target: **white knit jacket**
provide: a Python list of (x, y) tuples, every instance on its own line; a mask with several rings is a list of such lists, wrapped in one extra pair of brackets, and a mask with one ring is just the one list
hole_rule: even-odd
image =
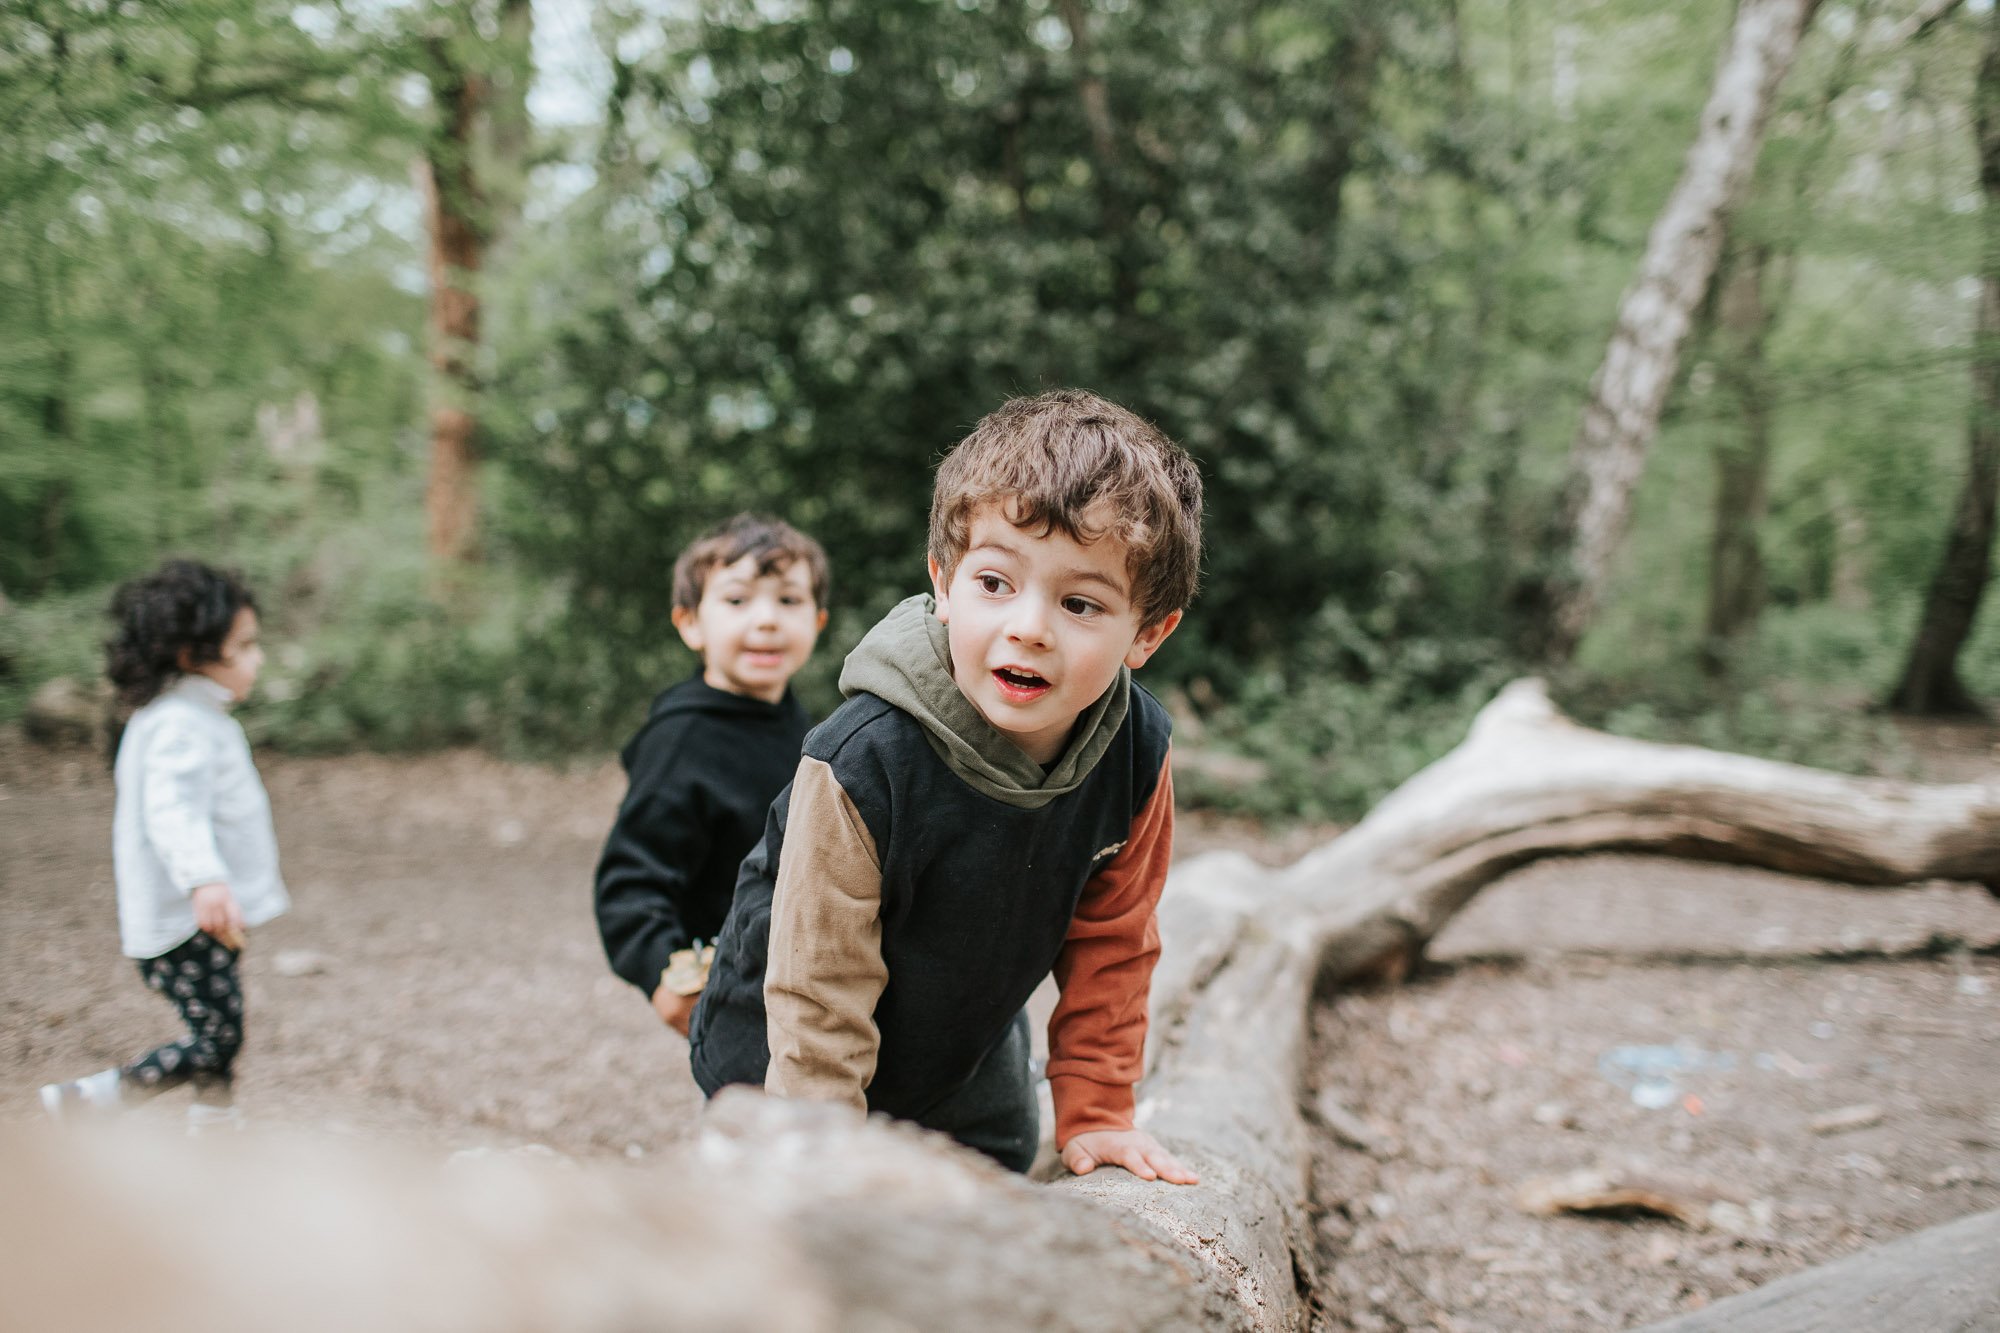
[(291, 904), (280, 873), (270, 806), (241, 726), (225, 711), (231, 695), (227, 688), (201, 674), (184, 675), (133, 715), (121, 739), (115, 767), (114, 866), (123, 953), (134, 958), (156, 958), (197, 933), (191, 894), (197, 886), (216, 881), (227, 883), (241, 907), (246, 925), (257, 926), (280, 916)]

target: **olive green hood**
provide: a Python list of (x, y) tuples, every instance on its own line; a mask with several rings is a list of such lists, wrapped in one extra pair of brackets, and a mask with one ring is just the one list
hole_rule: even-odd
[(1012, 741), (992, 726), (953, 681), (946, 626), (935, 617), (933, 597), (921, 593), (899, 603), (863, 639), (845, 660), (838, 684), (844, 698), (866, 691), (918, 719), (933, 750), (966, 782), (991, 797), (1017, 807), (1035, 809), (1077, 788), (1090, 775), (1124, 722), (1130, 705), (1131, 673), (1122, 665), (1112, 685), (1080, 716), (1065, 749), (1047, 773)]

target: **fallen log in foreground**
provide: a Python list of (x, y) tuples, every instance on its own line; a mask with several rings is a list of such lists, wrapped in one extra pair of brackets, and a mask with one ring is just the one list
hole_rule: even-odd
[(271, 1131), (193, 1142), (146, 1124), (72, 1127), (7, 1126), (0, 1142), (0, 1321), (4, 1333), (271, 1333), (638, 1333), (825, 1333), (829, 1330), (1228, 1327), (1235, 1307), (1194, 1256), (1166, 1246), (1128, 1217), (1026, 1182), (937, 1137), (833, 1108), (786, 1104), (746, 1092), (719, 1100), (698, 1144), (654, 1164), (574, 1163), (543, 1150), (437, 1158), (399, 1147)]
[[(1353, 830), (1280, 872), (1225, 854), (1177, 866), (1162, 907), (1163, 951), (1140, 1120), (1202, 1174), (1194, 1188), (1144, 1183), (1114, 1169), (1034, 1187), (930, 1136), (820, 1107), (779, 1104), (747, 1092), (717, 1099), (697, 1146), (659, 1166), (556, 1170), (477, 1162), (440, 1182), (421, 1169), (336, 1168), (227, 1155), (212, 1162), (199, 1206), (268, 1217), (260, 1228), (167, 1234), (124, 1217), (165, 1219), (191, 1186), (178, 1149), (162, 1173), (133, 1172), (125, 1190), (71, 1188), (70, 1176), (100, 1174), (81, 1139), (59, 1143), (43, 1169), (34, 1145), (3, 1144), (9, 1192), (0, 1251), (31, 1293), (111, 1311), (122, 1290), (50, 1283), (64, 1256), (95, 1250), (118, 1273), (120, 1245), (157, 1246), (155, 1272), (187, 1269), (190, 1246), (243, 1246), (249, 1278), (197, 1288), (262, 1319), (233, 1325), (209, 1305), (201, 1327), (314, 1327), (318, 1312), (367, 1310), (371, 1329), (540, 1329), (588, 1333), (635, 1328), (947, 1329), (1294, 1328), (1307, 1318), (1307, 1134), (1299, 1102), (1312, 991), (1365, 976), (1400, 979), (1440, 928), (1487, 883), (1542, 856), (1622, 849), (1721, 859), (1882, 886), (1942, 877), (2000, 883), (2000, 787), (1919, 785), (1851, 778), (1715, 752), (1620, 740), (1561, 719), (1537, 682), (1516, 682), (1481, 713), (1465, 743), (1394, 793)], [(92, 1202), (97, 1230), (26, 1227), (22, 1218), (77, 1196)], [(453, 1322), (429, 1316), (482, 1293), (502, 1293)], [(333, 1284), (296, 1256), (318, 1251), (339, 1274)], [(121, 1320), (93, 1323), (72, 1304), (71, 1329), (136, 1327)], [(437, 1264), (410, 1264), (422, 1237), (440, 1246)], [(391, 1240), (342, 1246), (343, 1227)]]

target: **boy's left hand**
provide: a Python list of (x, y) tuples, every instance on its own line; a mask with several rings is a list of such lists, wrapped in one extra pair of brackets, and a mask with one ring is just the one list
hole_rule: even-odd
[(1075, 1175), (1086, 1175), (1100, 1165), (1119, 1165), (1143, 1180), (1159, 1179), (1178, 1184), (1197, 1184), (1198, 1176), (1184, 1166), (1149, 1133), (1140, 1129), (1086, 1131), (1071, 1138), (1061, 1151), (1062, 1162)]
[(652, 1004), (660, 1018), (672, 1029), (684, 1038), (689, 1035), (692, 1014), (700, 995), (699, 991), (689, 995), (676, 994), (668, 986), (661, 984), (652, 995)]

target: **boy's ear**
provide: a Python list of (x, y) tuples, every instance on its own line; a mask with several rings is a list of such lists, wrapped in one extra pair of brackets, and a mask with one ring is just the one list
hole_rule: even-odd
[(935, 557), (927, 557), (927, 566), (933, 586), (936, 607), (935, 614), (940, 623), (949, 624), (949, 615), (947, 589), (949, 580), (943, 573)]
[(1178, 626), (1184, 616), (1182, 610), (1175, 610), (1153, 625), (1141, 629), (1131, 648), (1125, 656), (1124, 663), (1127, 667), (1135, 670), (1143, 666)]
[[(704, 651), (703, 637), (697, 617), (693, 608), (675, 606), (670, 613), (671, 620), (686, 646), (698, 654)], [(821, 612), (823, 621), (825, 613)]]
[(829, 613), (826, 609), (822, 608), (817, 613), (815, 633), (823, 631), (828, 621)]

